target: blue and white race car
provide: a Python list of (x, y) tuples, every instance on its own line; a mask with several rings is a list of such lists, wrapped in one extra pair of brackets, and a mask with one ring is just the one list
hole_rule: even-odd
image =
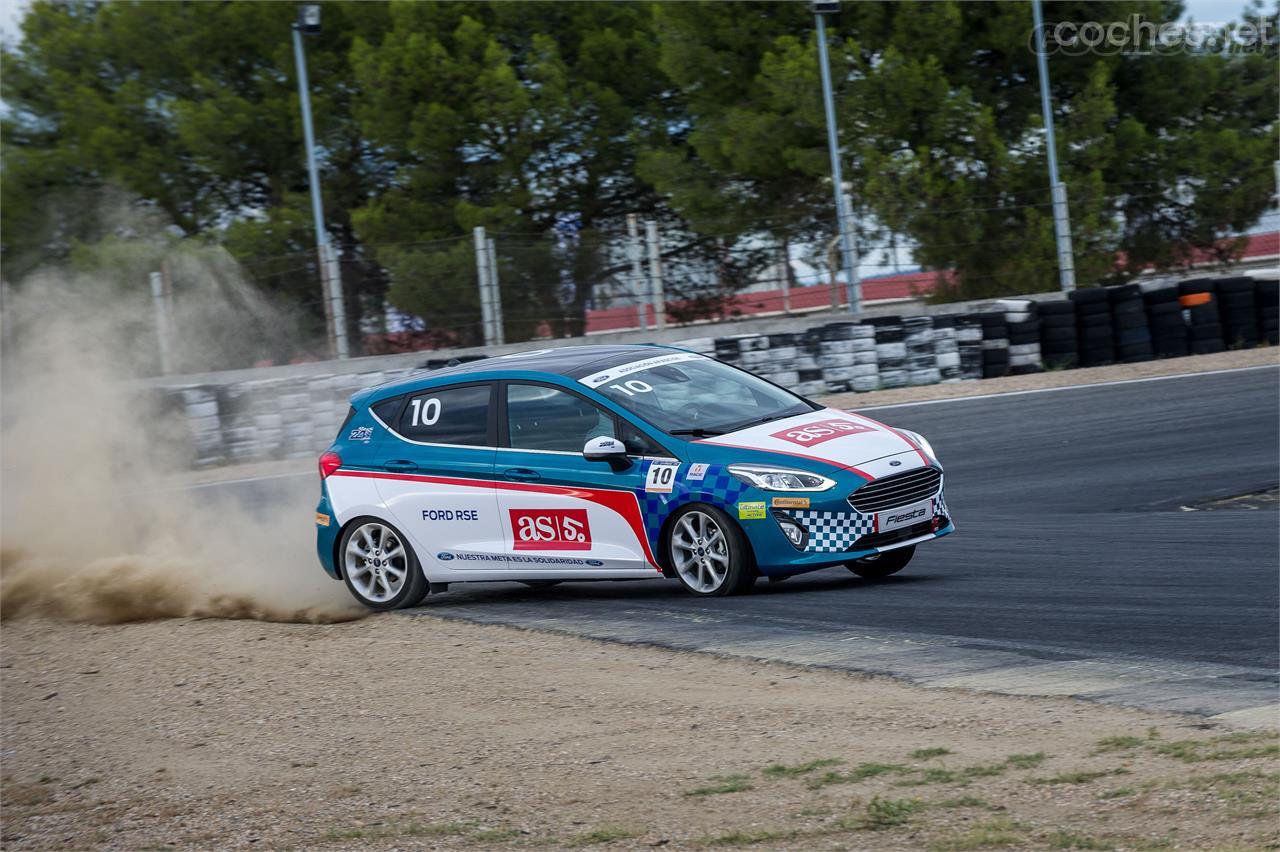
[(358, 392), (334, 445), (320, 457), (321, 498), (316, 510), (318, 556), (324, 568), (362, 603), (378, 611), (410, 606), (458, 581), (519, 581), (536, 586), (571, 580), (613, 580), (675, 577), (692, 594), (711, 596), (742, 592), (761, 575), (774, 579), (839, 565), (865, 577), (886, 577), (907, 565), (917, 544), (954, 531), (943, 495), (943, 471), (926, 439), (850, 412), (822, 407), (745, 371), (690, 351), (645, 345), (609, 345), (528, 351), (450, 367)]

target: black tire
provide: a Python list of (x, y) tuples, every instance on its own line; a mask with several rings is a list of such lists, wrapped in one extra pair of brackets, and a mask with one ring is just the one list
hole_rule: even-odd
[(851, 562), (846, 564), (847, 569), (861, 577), (868, 579), (879, 579), (887, 577), (900, 571), (910, 562), (917, 546), (912, 545), (907, 547), (901, 548)]
[[(708, 597), (738, 594), (748, 590), (757, 578), (749, 545), (740, 527), (728, 514), (716, 507), (705, 503), (690, 503), (673, 514), (663, 539), (663, 555), (666, 563), (684, 588), (691, 594)], [(714, 522), (722, 534), (724, 547), (723, 552), (725, 569), (723, 577), (717, 585), (710, 581), (702, 586), (696, 586), (687, 578), (679, 563), (679, 541), (690, 541), (695, 544), (709, 544), (711, 539), (687, 539), (688, 532), (698, 529), (698, 523), (689, 516), (700, 514)], [(706, 558), (702, 565), (709, 565), (716, 558), (711, 555), (712, 547), (698, 547), (687, 554), (694, 561), (700, 560), (697, 554), (703, 554)], [(714, 572), (708, 569), (696, 572), (695, 577), (710, 576), (714, 581)], [(689, 528), (684, 527), (681, 522), (689, 518)]]
[[(417, 605), (427, 596), (430, 586), (422, 571), (412, 546), (395, 526), (379, 518), (365, 516), (353, 519), (344, 528), (338, 551), (338, 557), (342, 564), (343, 581), (354, 598), (364, 606), (377, 611), (385, 611)], [(387, 580), (397, 568), (404, 572), (404, 578), (396, 592), (388, 597), (381, 599), (367, 593), (368, 588), (375, 592), (380, 587), (391, 591)], [(349, 570), (353, 565), (363, 561), (353, 552), (349, 554), (349, 548), (356, 533), (361, 533), (362, 541), (373, 546), (372, 552), (365, 544), (357, 543), (369, 556), (363, 560), (364, 572)], [(392, 543), (391, 552), (395, 553), (395, 544), (399, 544), (404, 557), (384, 558), (383, 548)], [(352, 577), (353, 573), (370, 579), (366, 589), (362, 590), (360, 581)], [(372, 527), (376, 527), (384, 532), (374, 533)]]
[(1072, 291), (1068, 294), (1068, 298), (1075, 304), (1078, 310), (1081, 305), (1101, 302), (1106, 303), (1109, 297), (1106, 288), (1091, 288), (1087, 289), (1080, 289)]

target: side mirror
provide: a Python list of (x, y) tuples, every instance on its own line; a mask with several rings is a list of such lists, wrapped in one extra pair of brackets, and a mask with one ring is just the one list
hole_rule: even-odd
[(585, 445), (583, 451), (583, 457), (588, 461), (607, 461), (615, 470), (624, 469), (630, 465), (625, 444), (617, 439), (605, 435), (590, 439)]

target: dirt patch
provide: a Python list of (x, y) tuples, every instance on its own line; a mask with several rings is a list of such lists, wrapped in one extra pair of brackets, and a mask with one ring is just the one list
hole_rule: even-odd
[(90, 626), (26, 618), (5, 622), (3, 633), (3, 844), (5, 848), (136, 848), (171, 844), (186, 848), (761, 848), (765, 849), (1168, 848), (1260, 847), (1280, 842), (1275, 820), (1280, 747), (1272, 732), (1237, 732), (1178, 717), (1075, 702), (920, 689), (877, 678), (599, 643), (571, 637), (415, 617), (380, 616), (342, 625), (273, 624), (184, 619), (119, 626)]

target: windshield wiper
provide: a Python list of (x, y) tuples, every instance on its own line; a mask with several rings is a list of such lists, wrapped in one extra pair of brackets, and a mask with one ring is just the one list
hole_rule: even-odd
[(717, 436), (724, 434), (723, 430), (700, 428), (692, 428), (690, 429), (680, 429), (668, 431), (668, 434), (675, 436), (685, 435), (702, 438)]
[(729, 427), (727, 431), (732, 432), (764, 424), (765, 423), (801, 415), (810, 412), (804, 411), (798, 412), (782, 413), (768, 415), (743, 422)]

